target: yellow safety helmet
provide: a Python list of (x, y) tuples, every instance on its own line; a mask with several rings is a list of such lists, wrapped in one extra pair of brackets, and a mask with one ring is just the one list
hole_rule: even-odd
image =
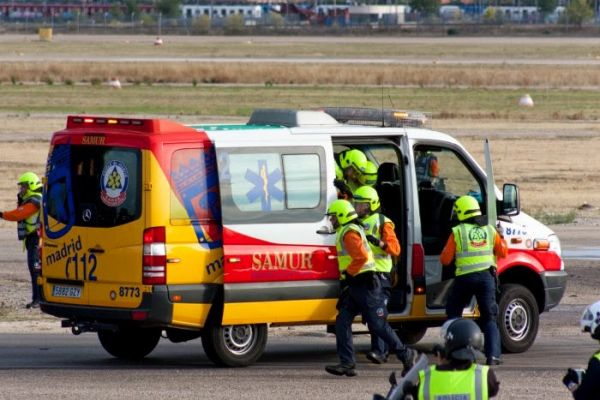
[(360, 187), (353, 192), (353, 201), (357, 203), (370, 203), (370, 210), (373, 212), (380, 208), (380, 202), (378, 194), (376, 190), (370, 186), (365, 185)]
[(35, 173), (31, 172), (27, 172), (20, 176), (21, 177), (17, 180), (19, 185), (26, 184), (29, 191), (34, 191), (42, 187), (42, 184), (39, 177)]
[(455, 203), (453, 208), (454, 212), (457, 216), (459, 221), (463, 221), (469, 218), (476, 216), (482, 215), (479, 204), (475, 198), (469, 195), (465, 195), (458, 198)]
[(327, 210), (327, 215), (336, 215), (339, 225), (343, 225), (359, 217), (358, 216), (353, 206), (349, 201), (340, 199), (332, 202), (329, 206)]
[(377, 180), (377, 171), (378, 173), (377, 167), (373, 162), (367, 161), (364, 171), (360, 174), (359, 178), (359, 182), (363, 185), (375, 186)]
[(340, 158), (340, 162), (342, 169), (346, 169), (346, 168), (351, 166), (360, 173), (363, 173), (365, 170), (367, 162), (367, 158), (363, 152), (357, 149), (353, 149), (345, 152), (341, 154)]
[(336, 161), (335, 163), (335, 169), (336, 179), (343, 180), (344, 178), (342, 169), (340, 167)]

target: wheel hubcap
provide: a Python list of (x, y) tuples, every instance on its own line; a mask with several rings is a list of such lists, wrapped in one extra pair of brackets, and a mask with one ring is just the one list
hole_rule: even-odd
[(232, 325), (223, 327), (223, 336), (225, 345), (230, 352), (237, 355), (243, 355), (252, 349), (256, 340), (256, 336), (254, 326), (250, 325)]
[(527, 308), (524, 302), (520, 299), (514, 299), (507, 307), (504, 316), (504, 325), (507, 332), (513, 341), (519, 341), (524, 339), (528, 332), (529, 324), (529, 316)]

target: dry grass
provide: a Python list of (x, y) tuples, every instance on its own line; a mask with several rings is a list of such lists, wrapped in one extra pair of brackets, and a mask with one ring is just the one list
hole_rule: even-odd
[[(514, 126), (515, 131), (521, 134), (506, 135), (501, 131), (506, 128), (503, 123), (496, 122), (478, 127), (490, 134), (496, 180), (499, 185), (505, 182), (517, 183), (521, 190), (521, 199), (523, 210), (538, 215), (543, 213), (565, 215), (575, 212), (578, 206), (585, 202), (600, 207), (600, 193), (596, 186), (600, 179), (600, 158), (596, 156), (600, 145), (600, 138), (577, 126), (571, 127), (572, 136), (566, 137), (559, 134), (564, 125), (559, 125), (558, 129), (553, 129), (551, 122), (543, 126), (555, 134), (544, 135), (538, 131), (529, 136), (526, 132), (532, 127), (525, 125)], [(43, 174), (48, 150), (48, 140), (39, 140), (26, 143), (22, 141), (0, 142), (0, 210), (14, 207), (16, 192), (16, 179), (25, 170), (31, 170)], [(65, 120), (63, 115), (54, 115), (43, 118), (39, 116), (33, 117), (22, 116), (5, 119), (7, 123), (0, 128), (0, 137), (8, 133), (31, 132), (48, 132), (63, 128)], [(483, 135), (471, 132), (469, 136), (459, 137), (460, 140), (481, 165), (483, 165)], [(463, 128), (473, 130), (473, 121), (464, 120), (452, 122), (450, 131), (459, 131)], [(200, 121), (197, 117), (185, 117), (183, 122)], [(9, 226), (7, 222), (2, 222), (2, 226)], [(211, 117), (210, 122), (218, 120)], [(200, 122), (208, 122), (205, 118)]]
[(458, 87), (490, 88), (497, 87), (550, 88), (571, 88), (590, 87), (595, 88), (600, 86), (600, 75), (596, 66), (505, 65), (367, 64), (247, 63), (232, 62), (224, 63), (190, 63), (173, 61), (168, 63), (148, 62), (115, 63), (105, 62), (86, 63), (82, 62), (61, 63), (57, 62), (42, 63), (36, 62), (4, 62), (0, 71), (0, 82), (7, 83), (32, 82), (45, 82), (50, 78), (54, 83), (75, 82), (89, 82), (95, 79), (106, 81), (112, 77), (118, 77), (122, 83), (175, 83), (179, 84), (206, 83), (237, 84), (291, 84), (314, 85), (386, 85), (447, 88)]

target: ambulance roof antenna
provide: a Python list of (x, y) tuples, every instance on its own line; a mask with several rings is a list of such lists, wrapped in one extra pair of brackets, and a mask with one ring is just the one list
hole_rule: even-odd
[(381, 84), (381, 126), (384, 127), (385, 127), (384, 110), (384, 90), (383, 81)]

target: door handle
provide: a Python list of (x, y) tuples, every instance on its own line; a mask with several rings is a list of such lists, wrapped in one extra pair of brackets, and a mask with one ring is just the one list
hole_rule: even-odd
[(241, 262), (241, 258), (237, 257), (229, 257), (228, 260), (228, 262), (233, 263), (237, 263)]
[(97, 253), (101, 254), (105, 252), (105, 250), (100, 247), (93, 247), (95, 248), (90, 248), (87, 250), (91, 253)]
[(168, 263), (177, 263), (181, 262), (181, 259), (179, 258), (167, 258), (166, 261)]

